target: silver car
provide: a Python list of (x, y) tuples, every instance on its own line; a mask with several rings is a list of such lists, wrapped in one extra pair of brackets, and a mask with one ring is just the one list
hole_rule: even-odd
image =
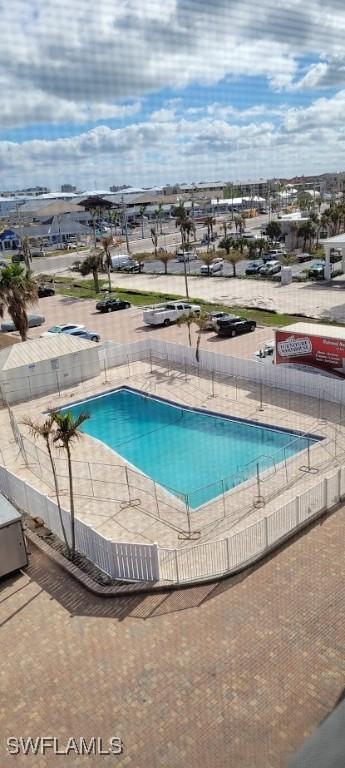
[[(35, 314), (28, 314), (28, 327), (31, 328), (41, 326), (45, 321), (45, 317), (41, 315)], [(14, 323), (11, 319), (1, 324), (1, 330), (4, 332), (11, 332), (16, 330)]]

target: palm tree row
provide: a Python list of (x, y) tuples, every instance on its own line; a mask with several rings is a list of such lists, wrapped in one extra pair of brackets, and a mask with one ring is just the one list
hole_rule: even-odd
[[(172, 214), (175, 219), (175, 227), (180, 229), (182, 250), (185, 252), (190, 248), (190, 242), (191, 234), (196, 232), (195, 224), (189, 216), (182, 202), (180, 204), (172, 209)], [(187, 300), (189, 298), (188, 283), (186, 264), (185, 258), (183, 262), (184, 268), (185, 287)]]
[[(81, 413), (75, 419), (71, 412), (61, 413), (57, 411), (52, 411), (43, 423), (35, 423), (29, 418), (24, 419), (24, 424), (29, 428), (31, 435), (35, 438), (41, 438), (44, 440), (52, 469), (57, 507), (63, 536), (68, 555), (72, 560), (75, 555), (76, 544), (75, 535), (75, 509), (71, 447), (75, 442), (81, 438), (82, 434), (80, 427), (90, 416), (86, 413)], [(53, 453), (53, 446), (64, 449), (67, 455), (69, 483), (70, 513), (71, 530), (70, 535), (70, 542), (67, 534), (63, 519), (57, 473), (55, 461)]]

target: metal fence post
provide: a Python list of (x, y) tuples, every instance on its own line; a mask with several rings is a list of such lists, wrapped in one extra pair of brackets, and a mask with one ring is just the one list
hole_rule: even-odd
[(326, 477), (323, 482), (324, 498), (324, 506), (323, 508), (327, 510), (328, 508), (328, 478)]
[(227, 537), (226, 540), (227, 558), (227, 571), (230, 571), (230, 537)]
[(216, 396), (215, 395), (214, 380), (214, 373), (213, 369), (211, 374), (212, 388), (212, 397)]
[(269, 548), (268, 547), (268, 519), (266, 515), (263, 519), (264, 525), (264, 531), (265, 549)]
[(224, 482), (222, 478), (221, 483), (222, 488), (223, 506), (223, 518), (227, 517), (226, 516), (226, 506), (225, 499)]
[(179, 583), (180, 581), (179, 576), (178, 557), (178, 550), (175, 548), (174, 552), (175, 556), (175, 564), (176, 578), (176, 582)]
[(59, 382), (58, 371), (56, 371), (56, 377), (58, 393), (59, 397), (61, 396), (60, 386)]
[(93, 498), (95, 496), (94, 491), (93, 480), (91, 470), (90, 463), (89, 461), (87, 462), (88, 466), (89, 474), (91, 486), (92, 494)]
[(125, 466), (125, 472), (126, 480), (128, 495), (128, 501), (131, 502), (130, 486), (129, 481), (128, 472), (128, 468), (129, 467)]
[(157, 482), (153, 481), (154, 487), (154, 491), (156, 504), (157, 514), (159, 519), (160, 519), (160, 515), (159, 504), (157, 494), (157, 490), (156, 483)]
[(300, 523), (300, 497), (298, 496), (297, 495), (295, 499), (296, 517), (296, 525), (298, 526)]
[(259, 385), (260, 399), (260, 404), (258, 409), (259, 411), (263, 411), (263, 385), (261, 381)]

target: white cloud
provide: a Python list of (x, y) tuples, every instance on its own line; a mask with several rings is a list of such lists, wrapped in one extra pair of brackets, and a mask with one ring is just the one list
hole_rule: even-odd
[[(345, 7), (336, 0), (325, 5), (319, 0), (287, 0), (284, 7), (272, 5), (272, 0), (262, 0), (259, 6), (255, 0), (238, 1), (216, 0), (212, 3), (201, 3), (196, 0), (153, 0), (122, 0), (121, 4), (108, 0), (73, 0), (69, 4), (64, 0), (13, 0), (2, 7), (2, 38), (0, 52), (0, 64), (7, 102), (13, 102), (13, 109), (7, 104), (5, 125), (23, 125), (23, 120), (31, 121), (36, 110), (36, 122), (98, 120), (117, 116), (123, 105), (163, 88), (178, 89), (195, 82), (211, 85), (226, 77), (235, 78), (254, 75), (267, 77), (273, 88), (280, 90), (291, 87), (300, 80), (304, 87), (313, 87), (321, 78), (345, 77), (343, 43), (345, 28)], [(321, 57), (321, 69), (317, 61), (302, 78), (299, 73), (299, 59), (308, 56)], [(24, 109), (20, 109), (22, 94)]]
[(257, 109), (250, 110), (246, 120), (241, 112), (238, 120), (231, 113), (227, 118), (212, 114), (199, 116), (176, 116), (162, 120), (154, 113), (149, 120), (114, 129), (102, 125), (73, 137), (50, 140), (35, 140), (22, 143), (4, 142), (0, 143), (0, 169), (4, 178), (11, 179), (11, 186), (33, 183), (55, 186), (65, 181), (67, 167), (69, 176), (81, 187), (93, 186), (95, 181), (102, 186), (119, 182), (137, 184), (152, 184), (194, 179), (198, 168), (197, 177), (230, 179), (247, 177), (290, 176), (295, 173), (319, 172), (339, 168), (339, 161), (342, 156), (345, 137), (345, 90), (330, 99), (318, 99), (308, 108), (277, 110), (273, 121), (259, 104)]

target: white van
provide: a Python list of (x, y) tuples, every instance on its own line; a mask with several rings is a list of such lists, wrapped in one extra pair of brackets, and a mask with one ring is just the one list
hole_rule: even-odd
[(223, 269), (224, 263), (222, 258), (215, 258), (211, 263), (210, 265), (204, 264), (206, 265), (201, 266), (200, 270), (200, 274), (203, 275), (213, 275), (218, 273), (218, 274), (223, 272)]
[(117, 254), (113, 256), (111, 256), (111, 267), (112, 271), (120, 271), (123, 267), (128, 265), (132, 261), (128, 255), (129, 254)]

